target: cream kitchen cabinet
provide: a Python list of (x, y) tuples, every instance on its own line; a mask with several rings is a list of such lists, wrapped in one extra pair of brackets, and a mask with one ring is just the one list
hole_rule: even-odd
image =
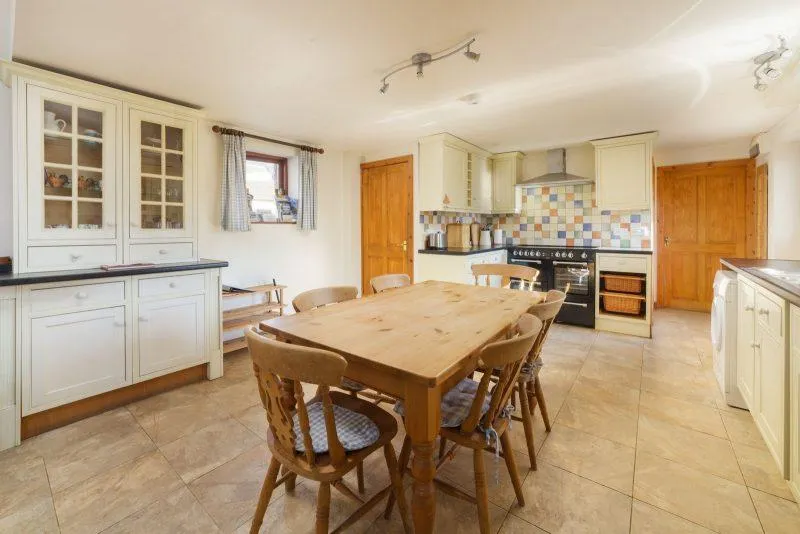
[(473, 264), (504, 263), (508, 262), (505, 250), (487, 252), (464, 255), (432, 254), (423, 253), (417, 254), (415, 280), (420, 282), (428, 280), (435, 280), (473, 285), (474, 279), (471, 270)]
[(800, 308), (794, 305), (790, 305), (790, 335), (791, 345), (789, 378), (789, 398), (790, 402), (789, 417), (789, 456), (788, 460), (789, 470), (789, 484), (796, 500), (800, 503)]
[(651, 209), (653, 192), (653, 165), (652, 161), (653, 145), (658, 133), (648, 133), (590, 141), (595, 148), (596, 190), (598, 208), (605, 210), (628, 210)]
[(511, 152), (492, 155), (492, 213), (513, 213), (517, 210), (516, 193), (516, 185), (520, 180), (522, 176), (522, 162), (524, 155), (519, 152)]
[(19, 422), (21, 410), (18, 393), (20, 367), (16, 358), (18, 353), (17, 346), (19, 338), (17, 331), (17, 298), (16, 287), (0, 287), (0, 450), (4, 450), (18, 444), (20, 440), (20, 426)]
[(492, 155), (480, 148), (449, 134), (438, 134), (419, 139), (419, 163), (420, 195), (419, 206), (421, 211), (449, 211), (482, 213), (485, 208), (487, 214), (490, 200), (486, 195), (491, 193), (486, 181), (486, 168), (482, 161)]
[(471, 175), (471, 189), (472, 193), (471, 210), (483, 214), (491, 213), (492, 207), (492, 166), (490, 158), (478, 153), (470, 153)]
[(737, 304), (737, 385), (746, 405), (755, 414), (756, 354), (755, 350), (756, 338), (756, 321), (755, 302), (756, 286), (747, 279), (739, 276), (737, 286), (738, 295)]

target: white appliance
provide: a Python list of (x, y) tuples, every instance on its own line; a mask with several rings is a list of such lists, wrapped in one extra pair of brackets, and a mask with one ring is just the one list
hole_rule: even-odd
[(714, 370), (718, 383), (728, 405), (740, 408), (747, 409), (736, 383), (737, 347), (737, 280), (734, 272), (721, 270), (716, 273), (714, 283), (714, 296), (711, 313), (711, 336)]

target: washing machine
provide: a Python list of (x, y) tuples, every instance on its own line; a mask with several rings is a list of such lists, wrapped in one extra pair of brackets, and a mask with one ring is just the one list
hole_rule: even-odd
[(718, 383), (728, 405), (740, 408), (747, 409), (736, 383), (737, 345), (737, 284), (736, 273), (721, 270), (716, 273), (713, 286), (714, 292), (711, 314), (711, 339), (713, 350), (713, 356), (714, 372)]

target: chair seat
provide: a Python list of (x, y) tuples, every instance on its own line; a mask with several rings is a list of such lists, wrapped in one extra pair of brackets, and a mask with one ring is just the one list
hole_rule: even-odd
[(535, 379), (538, 375), (540, 371), (543, 366), (543, 362), (541, 357), (537, 357), (533, 362), (527, 362), (523, 365), (521, 370), (519, 379), (524, 382), (529, 382)]
[[(337, 404), (333, 404), (333, 410), (337, 435), (344, 449), (349, 452), (363, 449), (377, 442), (380, 435), (379, 429), (375, 422), (365, 415), (356, 412)], [(327, 452), (329, 449), (322, 402), (318, 401), (307, 405), (311, 439), (314, 452), (318, 454)], [(295, 450), (299, 452), (305, 452), (305, 446), (299, 422), (299, 415), (295, 414), (293, 419), (294, 423)]]
[[(441, 403), (441, 417), (440, 426), (446, 428), (459, 427), (468, 416), (476, 394), (478, 389), (479, 383), (466, 377), (443, 396)], [(405, 415), (405, 407), (403, 401), (399, 401), (395, 404), (394, 411), (404, 417)], [(488, 410), (491, 402), (491, 398), (488, 394), (482, 405), (481, 415), (485, 414)]]

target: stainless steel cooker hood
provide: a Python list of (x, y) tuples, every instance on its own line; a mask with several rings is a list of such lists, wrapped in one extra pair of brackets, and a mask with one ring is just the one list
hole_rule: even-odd
[(526, 187), (550, 185), (572, 185), (592, 183), (594, 180), (590, 178), (570, 174), (566, 172), (566, 150), (563, 148), (547, 150), (547, 165), (548, 173), (540, 176), (524, 180), (518, 183), (516, 187)]

